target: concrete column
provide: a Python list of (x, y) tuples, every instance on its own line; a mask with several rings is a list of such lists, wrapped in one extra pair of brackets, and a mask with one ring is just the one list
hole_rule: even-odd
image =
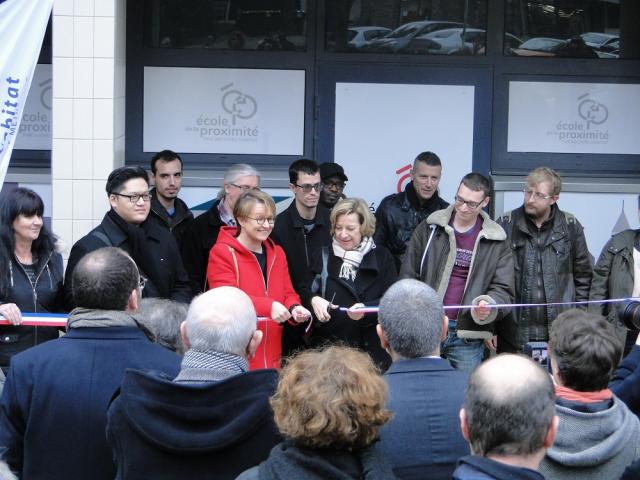
[(52, 68), (53, 72), (52, 177), (52, 229), (66, 244), (65, 258), (74, 242), (98, 225), (109, 206), (105, 189), (106, 178), (113, 169), (124, 164), (125, 108), (125, 0), (55, 0), (53, 14)]

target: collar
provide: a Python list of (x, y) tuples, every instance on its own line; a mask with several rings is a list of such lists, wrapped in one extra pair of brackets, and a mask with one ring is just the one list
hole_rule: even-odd
[(491, 478), (498, 480), (544, 480), (544, 476), (540, 472), (526, 468), (513, 466), (496, 461), (489, 458), (477, 455), (470, 455), (460, 458), (458, 465), (458, 469), (468, 465), (475, 470), (479, 471), (487, 475)]
[(246, 359), (236, 355), (227, 353), (212, 351), (205, 351), (194, 349), (190, 349), (185, 354), (182, 360), (180, 374), (173, 380), (176, 382), (194, 382), (217, 381), (223, 380), (226, 378), (247, 372), (249, 365)]
[(393, 362), (385, 374), (386, 375), (407, 373), (437, 371), (449, 371), (453, 372), (456, 370), (451, 366), (450, 362), (440, 357), (419, 357), (421, 358), (404, 359)]
[[(304, 221), (297, 210), (294, 197), (294, 199), (286, 210), (290, 216), (293, 228), (304, 228)], [(318, 226), (325, 226), (329, 224), (329, 210), (325, 207), (319, 204), (318, 205), (316, 210), (316, 214), (314, 218), (314, 223)]]

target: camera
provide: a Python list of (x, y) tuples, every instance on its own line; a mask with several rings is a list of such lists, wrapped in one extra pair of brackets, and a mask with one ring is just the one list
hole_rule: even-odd
[(542, 367), (551, 372), (551, 366), (548, 355), (548, 346), (547, 342), (528, 342), (523, 346), (523, 351), (524, 355), (531, 357), (535, 361), (539, 363)]
[(631, 330), (640, 330), (640, 301), (634, 300), (629, 300), (620, 304), (618, 310), (620, 319), (621, 319), (626, 327)]

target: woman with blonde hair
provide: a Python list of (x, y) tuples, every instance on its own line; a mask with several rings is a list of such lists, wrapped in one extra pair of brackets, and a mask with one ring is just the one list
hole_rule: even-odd
[(239, 197), (234, 206), (233, 214), (238, 227), (222, 226), (217, 241), (210, 252), (207, 270), (207, 281), (210, 289), (222, 286), (234, 286), (244, 291), (251, 298), (258, 316), (266, 319), (258, 322), (258, 327), (263, 333), (263, 340), (250, 363), (250, 369), (269, 368), (276, 368), (280, 367), (282, 327), (282, 323), (287, 322), (297, 324), (310, 320), (311, 313), (301, 305), (301, 300), (293, 288), (284, 251), (269, 238), (275, 223), (276, 208), (273, 199), (267, 194), (258, 190), (248, 190)]
[[(375, 230), (375, 218), (364, 200), (357, 198), (348, 198), (339, 201), (332, 210), (330, 217), (331, 223), (332, 245), (316, 252), (311, 262), (311, 268), (302, 295), (306, 305), (314, 312), (315, 320), (310, 341), (312, 345), (317, 346), (334, 343), (344, 343), (368, 352), (380, 369), (384, 371), (390, 366), (391, 358), (382, 348), (376, 333), (377, 315), (358, 312), (356, 308), (368, 305), (377, 306), (382, 295), (398, 278), (392, 254), (384, 247), (375, 244), (372, 237)], [(349, 311), (338, 310), (337, 306), (350, 307)]]
[(346, 347), (332, 346), (322, 350), (307, 350), (294, 357), (282, 370), (277, 390), (271, 401), (275, 422), (285, 441), (275, 447), (266, 461), (240, 475), (237, 480), (312, 479), (351, 479), (382, 480), (395, 478), (388, 463), (372, 445), (378, 437), (379, 430), (391, 417), (391, 412), (385, 409), (387, 387), (368, 355), (358, 350)]

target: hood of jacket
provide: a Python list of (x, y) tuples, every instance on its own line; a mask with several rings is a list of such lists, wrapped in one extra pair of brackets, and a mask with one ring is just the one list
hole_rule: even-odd
[(117, 401), (127, 423), (139, 435), (157, 448), (177, 454), (200, 453), (230, 448), (236, 445), (240, 448), (242, 443), (266, 422), (271, 421), (271, 410), (268, 402), (269, 396), (273, 394), (277, 385), (277, 372), (273, 370), (259, 370), (233, 376), (222, 381), (192, 384), (176, 383), (165, 377), (136, 370), (127, 370)]
[(547, 458), (567, 468), (594, 468), (611, 461), (625, 449), (630, 448), (636, 449), (640, 438), (640, 421), (624, 404), (620, 399), (614, 396), (611, 408), (597, 412), (580, 412), (556, 403), (556, 410), (560, 420), (557, 436), (551, 448), (547, 450)]
[[(483, 224), (479, 236), (490, 240), (499, 241), (507, 240), (506, 233), (500, 225), (491, 219), (487, 213), (481, 210), (479, 213), (483, 220)], [(448, 232), (452, 232), (454, 230), (448, 225), (454, 211), (454, 205), (451, 205), (445, 209), (434, 212), (427, 219), (427, 223), (438, 225)]]

